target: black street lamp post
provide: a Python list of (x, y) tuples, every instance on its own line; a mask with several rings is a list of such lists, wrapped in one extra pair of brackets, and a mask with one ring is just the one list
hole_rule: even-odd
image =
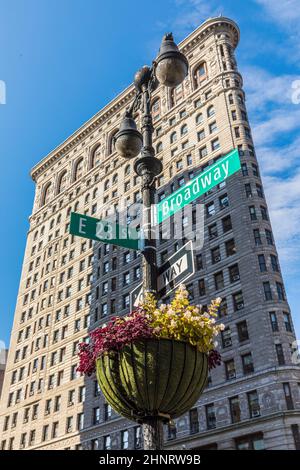
[[(127, 109), (119, 130), (115, 138), (115, 146), (118, 153), (125, 158), (134, 158), (141, 154), (135, 162), (134, 167), (136, 174), (140, 176), (142, 181), (142, 198), (143, 206), (142, 227), (143, 245), (142, 249), (143, 259), (143, 293), (150, 292), (157, 295), (157, 270), (156, 243), (154, 229), (151, 218), (151, 208), (155, 203), (155, 185), (156, 177), (162, 172), (162, 162), (156, 157), (152, 143), (153, 127), (151, 109), (151, 94), (157, 87), (159, 83), (168, 87), (174, 87), (182, 83), (188, 72), (188, 62), (185, 56), (179, 51), (171, 33), (164, 35), (158, 56), (151, 67), (143, 66), (136, 74), (134, 80), (136, 91), (136, 96), (131, 106)], [(163, 443), (163, 418), (149, 416), (143, 419), (144, 449), (153, 450), (162, 449)], [(137, 129), (132, 114), (139, 109), (142, 113), (142, 134)]]

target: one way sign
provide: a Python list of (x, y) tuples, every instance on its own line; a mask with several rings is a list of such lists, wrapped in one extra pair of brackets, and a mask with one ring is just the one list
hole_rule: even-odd
[[(192, 241), (190, 241), (173, 255), (158, 269), (157, 288), (159, 298), (163, 297), (194, 274), (195, 271), (194, 266), (194, 259), (192, 247)], [(143, 286), (141, 282), (130, 294), (130, 307), (131, 311), (140, 304), (143, 299)]]
[(173, 255), (159, 268), (158, 273), (158, 278), (157, 280), (159, 297), (165, 296), (168, 292), (172, 290), (189, 278), (195, 272), (194, 265), (194, 259), (192, 247), (192, 241), (190, 241), (185, 245)]

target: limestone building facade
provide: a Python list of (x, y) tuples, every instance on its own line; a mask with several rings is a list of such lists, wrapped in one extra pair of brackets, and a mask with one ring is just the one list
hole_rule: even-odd
[[(242, 170), (200, 199), (205, 206), (205, 239), (203, 249), (195, 252), (196, 273), (188, 281), (188, 289), (195, 303), (206, 304), (218, 295), (223, 298), (220, 319), (227, 327), (219, 340), (224, 364), (212, 371), (206, 389), (196, 406), (187, 414), (176, 420), (176, 425), (165, 429), (166, 448), (251, 449), (300, 449), (300, 369), (295, 360), (295, 334), (286, 295), (246, 109), (243, 79), (238, 69), (234, 53), (240, 39), (239, 27), (230, 18), (210, 18), (179, 44), (190, 63), (189, 74), (182, 85), (173, 90), (160, 87), (155, 91), (152, 106), (155, 130), (154, 145), (158, 157), (162, 159), (164, 169), (157, 181), (157, 196), (160, 200), (233, 148), (239, 148)], [(105, 216), (124, 199), (129, 205), (140, 199), (139, 179), (134, 175), (133, 162), (122, 161), (115, 152), (113, 139), (125, 110), (134, 98), (134, 87), (130, 86), (35, 166), (31, 173), (36, 189), (25, 253), (0, 410), (0, 449), (99, 449), (142, 448), (141, 431), (137, 425), (117, 416), (104, 401), (94, 378), (86, 379), (76, 372), (78, 343), (87, 339), (88, 331), (108, 320), (110, 316), (129, 312), (129, 293), (141, 282), (140, 253), (87, 240), (69, 235), (69, 221), (71, 211), (98, 217)], [(159, 264), (174, 253), (186, 241), (170, 239), (158, 242)]]

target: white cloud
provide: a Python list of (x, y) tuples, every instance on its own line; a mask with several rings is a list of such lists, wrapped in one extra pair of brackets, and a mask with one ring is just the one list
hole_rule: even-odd
[(289, 111), (280, 109), (269, 112), (266, 120), (254, 123), (253, 128), (253, 133), (255, 142), (258, 146), (266, 144), (272, 142), (277, 138), (283, 135), (283, 134), (292, 132), (300, 128), (300, 107), (294, 107), (296, 108)]
[(291, 87), (294, 81), (300, 78), (300, 75), (286, 75), (275, 76), (263, 69), (258, 67), (246, 67), (241, 69), (244, 79), (247, 98), (248, 109), (251, 111), (264, 110), (269, 103), (274, 103), (288, 106), (292, 104), (292, 97), (295, 90)]
[(222, 13), (222, 7), (218, 7), (219, 3), (214, 0), (208, 2), (205, 0), (175, 0), (172, 11), (170, 14), (169, 19), (165, 21), (157, 23), (157, 27), (166, 31), (170, 28), (177, 34), (183, 36), (189, 33), (210, 17), (217, 16)]
[[(286, 57), (293, 62), (298, 62), (300, 55), (300, 47), (299, 43), (300, 37), (299, 27), (300, 13), (300, 4), (299, 0), (255, 0), (256, 3), (263, 6), (272, 21), (276, 23), (284, 30), (288, 32), (289, 36), (289, 48), (285, 47), (286, 51)], [(278, 45), (282, 50), (283, 43)]]
[(280, 147), (272, 144), (268, 146), (264, 144), (260, 146), (256, 146), (257, 152), (263, 173), (268, 174), (272, 174), (290, 170), (300, 165), (300, 136), (298, 136), (287, 145)]
[(284, 269), (285, 273), (290, 274), (299, 271), (300, 251), (300, 168), (296, 173), (289, 178), (269, 176), (264, 176), (264, 186), (268, 203), (269, 211), (277, 246)]
[(272, 17), (275, 21), (286, 26), (290, 25), (292, 23), (296, 22), (300, 20), (300, 5), (299, 0), (254, 0), (259, 4), (265, 7), (267, 11)]

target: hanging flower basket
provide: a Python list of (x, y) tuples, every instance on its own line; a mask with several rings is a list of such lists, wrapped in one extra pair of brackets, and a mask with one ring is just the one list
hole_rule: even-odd
[(98, 382), (107, 401), (119, 414), (131, 420), (142, 421), (144, 417), (157, 416), (168, 419), (178, 417), (190, 409), (198, 399), (207, 381), (208, 365), (208, 359), (207, 354), (199, 352), (196, 347), (182, 341), (166, 339), (146, 339), (127, 344), (120, 352), (113, 352), (99, 357), (96, 362), (96, 371)]
[(199, 306), (190, 305), (186, 288), (182, 285), (177, 291), (171, 304), (157, 306), (157, 302), (152, 294), (147, 294), (146, 298), (139, 308), (126, 317), (114, 317), (109, 324), (95, 330), (90, 335), (90, 343), (81, 343), (79, 354), (80, 358), (79, 371), (89, 375), (95, 372), (102, 391), (107, 401), (116, 412), (129, 419), (140, 422), (148, 417), (159, 417), (164, 420), (176, 418), (190, 409), (199, 398), (207, 381), (208, 369), (220, 365), (220, 355), (215, 349), (214, 337), (225, 327), (221, 324), (217, 325), (215, 318), (221, 299), (213, 301), (206, 312)]

